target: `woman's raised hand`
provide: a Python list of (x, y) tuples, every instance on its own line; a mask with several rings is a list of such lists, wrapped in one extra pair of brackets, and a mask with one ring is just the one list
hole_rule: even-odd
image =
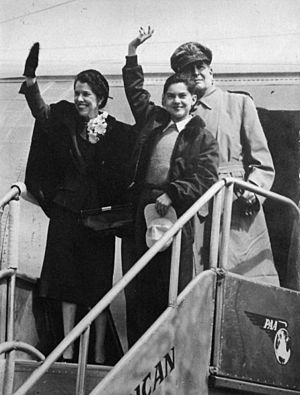
[(154, 32), (154, 28), (153, 30), (149, 25), (147, 30), (142, 27), (139, 28), (139, 33), (137, 37), (129, 43), (128, 50), (128, 55), (135, 55), (137, 47), (140, 45), (152, 36)]
[(39, 44), (37, 41), (31, 48), (28, 56), (26, 60), (25, 66), (23, 74), (25, 77), (34, 78), (36, 77), (35, 71), (36, 71), (38, 65), (39, 49)]

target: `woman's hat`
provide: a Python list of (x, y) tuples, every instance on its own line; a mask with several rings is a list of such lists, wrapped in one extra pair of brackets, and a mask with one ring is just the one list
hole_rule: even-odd
[(212, 61), (212, 51), (208, 48), (197, 42), (188, 42), (181, 45), (175, 50), (170, 59), (171, 67), (175, 72), (181, 72), (183, 68), (190, 64), (198, 62), (202, 62), (210, 65)]
[[(155, 209), (155, 204), (148, 204), (144, 210), (145, 219), (147, 228), (146, 235), (146, 243), (149, 249), (170, 229), (177, 220), (177, 216), (175, 211), (173, 207), (169, 207), (167, 214), (165, 216), (161, 216)], [(166, 250), (171, 244), (174, 238), (170, 238), (166, 244), (161, 248), (160, 252)]]

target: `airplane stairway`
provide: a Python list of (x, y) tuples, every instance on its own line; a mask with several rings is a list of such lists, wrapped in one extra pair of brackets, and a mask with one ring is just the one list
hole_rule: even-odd
[[(52, 366), (38, 383), (31, 389), (27, 393), (28, 395), (32, 394), (51, 395), (65, 395), (74, 394), (76, 386), (77, 364), (56, 362)], [(14, 392), (25, 381), (38, 366), (40, 362), (17, 360), (15, 367)], [(91, 392), (94, 387), (101, 381), (112, 368), (107, 366), (87, 365), (86, 378), (86, 389), (87, 393)]]
[[(191, 283), (181, 295), (176, 305), (169, 307), (146, 333), (113, 368), (104, 366), (87, 365), (86, 384), (86, 393), (113, 394), (141, 394), (154, 392), (160, 394), (171, 389), (177, 388), (180, 393), (184, 394), (203, 385), (206, 380), (207, 367), (210, 359), (214, 313), (216, 273), (212, 271), (206, 271)], [(76, 384), (77, 364), (61, 363), (57, 362), (52, 365), (47, 372), (26, 394), (33, 395), (42, 394), (61, 395), (75, 393)], [(32, 361), (23, 361), (17, 360), (15, 369), (14, 392), (23, 383), (40, 363)], [(97, 387), (108, 374), (112, 374), (104, 385), (103, 389)], [(196, 370), (200, 373), (196, 375), (190, 374)]]
[[(79, 350), (78, 341), (75, 345), (75, 354), (74, 363), (56, 362), (49, 368), (41, 380), (27, 392), (27, 394), (58, 395), (66, 395), (76, 393), (78, 363), (77, 365)], [(108, 309), (108, 322), (105, 343), (107, 350), (109, 354), (108, 365), (97, 365), (90, 363), (90, 359), (91, 349), (88, 353), (89, 356), (86, 368), (85, 387), (86, 394), (90, 392), (103, 379), (116, 363), (123, 355), (123, 351), (113, 319), (112, 315)], [(13, 391), (17, 390), (35, 370), (42, 363), (34, 360), (21, 360), (22, 354), (19, 352), (15, 362)], [(53, 309), (52, 315), (52, 319), (55, 320), (54, 314), (57, 310)], [(91, 333), (91, 341), (93, 337), (93, 327)], [(20, 292), (18, 288), (16, 294)]]
[[(85, 393), (93, 395), (137, 395), (152, 394), (160, 395), (199, 394), (203, 395), (252, 394), (300, 394), (300, 378), (297, 372), (300, 365), (300, 340), (298, 336), (300, 329), (300, 292), (293, 291), (245, 279), (241, 276), (213, 269), (202, 272), (191, 282), (179, 296), (175, 304), (168, 307), (158, 319), (130, 350), (117, 363), (114, 367), (87, 365), (86, 384)], [(26, 394), (34, 395), (41, 394), (75, 394), (77, 365), (55, 362), (47, 372)], [(19, 387), (39, 363), (30, 361), (16, 361), (14, 391)]]
[[(230, 205), (234, 182), (245, 189), (277, 199), (294, 207), (298, 220), (300, 216), (299, 208), (288, 199), (241, 181), (229, 178), (217, 183), (177, 221), (174, 225), (115, 285), (88, 313), (48, 356), (44, 362), (16, 361), (15, 368), (9, 371), (14, 374), (13, 389), (15, 395), (40, 394), (143, 395), (159, 395), (254, 394), (300, 394), (300, 377), (298, 373), (300, 364), (300, 292), (257, 282), (218, 268), (218, 247), (222, 251), (221, 265), (227, 259), (228, 237), (231, 215)], [(91, 324), (95, 319), (148, 263), (170, 237), (174, 237), (172, 251), (169, 297), (169, 306), (150, 328), (122, 358), (112, 367), (106, 367), (86, 365)], [(178, 276), (182, 227), (211, 197), (215, 197), (210, 255), (210, 269), (201, 273), (178, 295)], [(56, 362), (68, 345), (80, 338), (79, 364), (68, 364)], [(5, 376), (5, 371), (14, 361), (14, 341), (8, 338), (10, 346), (8, 361), (0, 358), (0, 378)], [(223, 196), (226, 209), (222, 224), (223, 233), (219, 241)], [(0, 345), (0, 355), (5, 348), (5, 342)], [(6, 269), (10, 272), (18, 267), (13, 266)], [(33, 354), (38, 355), (37, 351), (31, 350)]]
[(179, 296), (176, 304), (169, 307), (135, 345), (106, 376), (91, 393), (91, 395), (142, 395), (146, 394), (165, 395), (186, 394), (190, 395), (223, 394), (262, 394), (277, 395), (300, 394), (300, 340), (298, 335), (300, 331), (300, 292), (290, 290), (245, 279), (241, 276), (220, 271), (208, 270), (198, 275)]

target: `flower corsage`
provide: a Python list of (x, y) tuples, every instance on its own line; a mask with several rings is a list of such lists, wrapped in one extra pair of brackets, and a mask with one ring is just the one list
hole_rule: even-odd
[(105, 135), (107, 126), (106, 117), (107, 119), (108, 113), (106, 112), (102, 112), (95, 118), (91, 119), (88, 123), (87, 127), (87, 131), (88, 141), (93, 144), (95, 144), (99, 141), (100, 137)]

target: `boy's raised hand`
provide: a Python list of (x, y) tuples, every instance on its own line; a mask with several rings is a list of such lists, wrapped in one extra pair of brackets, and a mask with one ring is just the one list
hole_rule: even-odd
[(147, 31), (142, 27), (139, 28), (139, 34), (137, 38), (136, 37), (137, 45), (138, 46), (148, 39), (153, 35), (154, 31), (149, 25)]
[(139, 28), (139, 33), (137, 37), (129, 43), (128, 50), (128, 55), (135, 55), (137, 47), (152, 36), (154, 32), (154, 28), (153, 30), (149, 25), (147, 30), (146, 28), (146, 30), (142, 27)]

